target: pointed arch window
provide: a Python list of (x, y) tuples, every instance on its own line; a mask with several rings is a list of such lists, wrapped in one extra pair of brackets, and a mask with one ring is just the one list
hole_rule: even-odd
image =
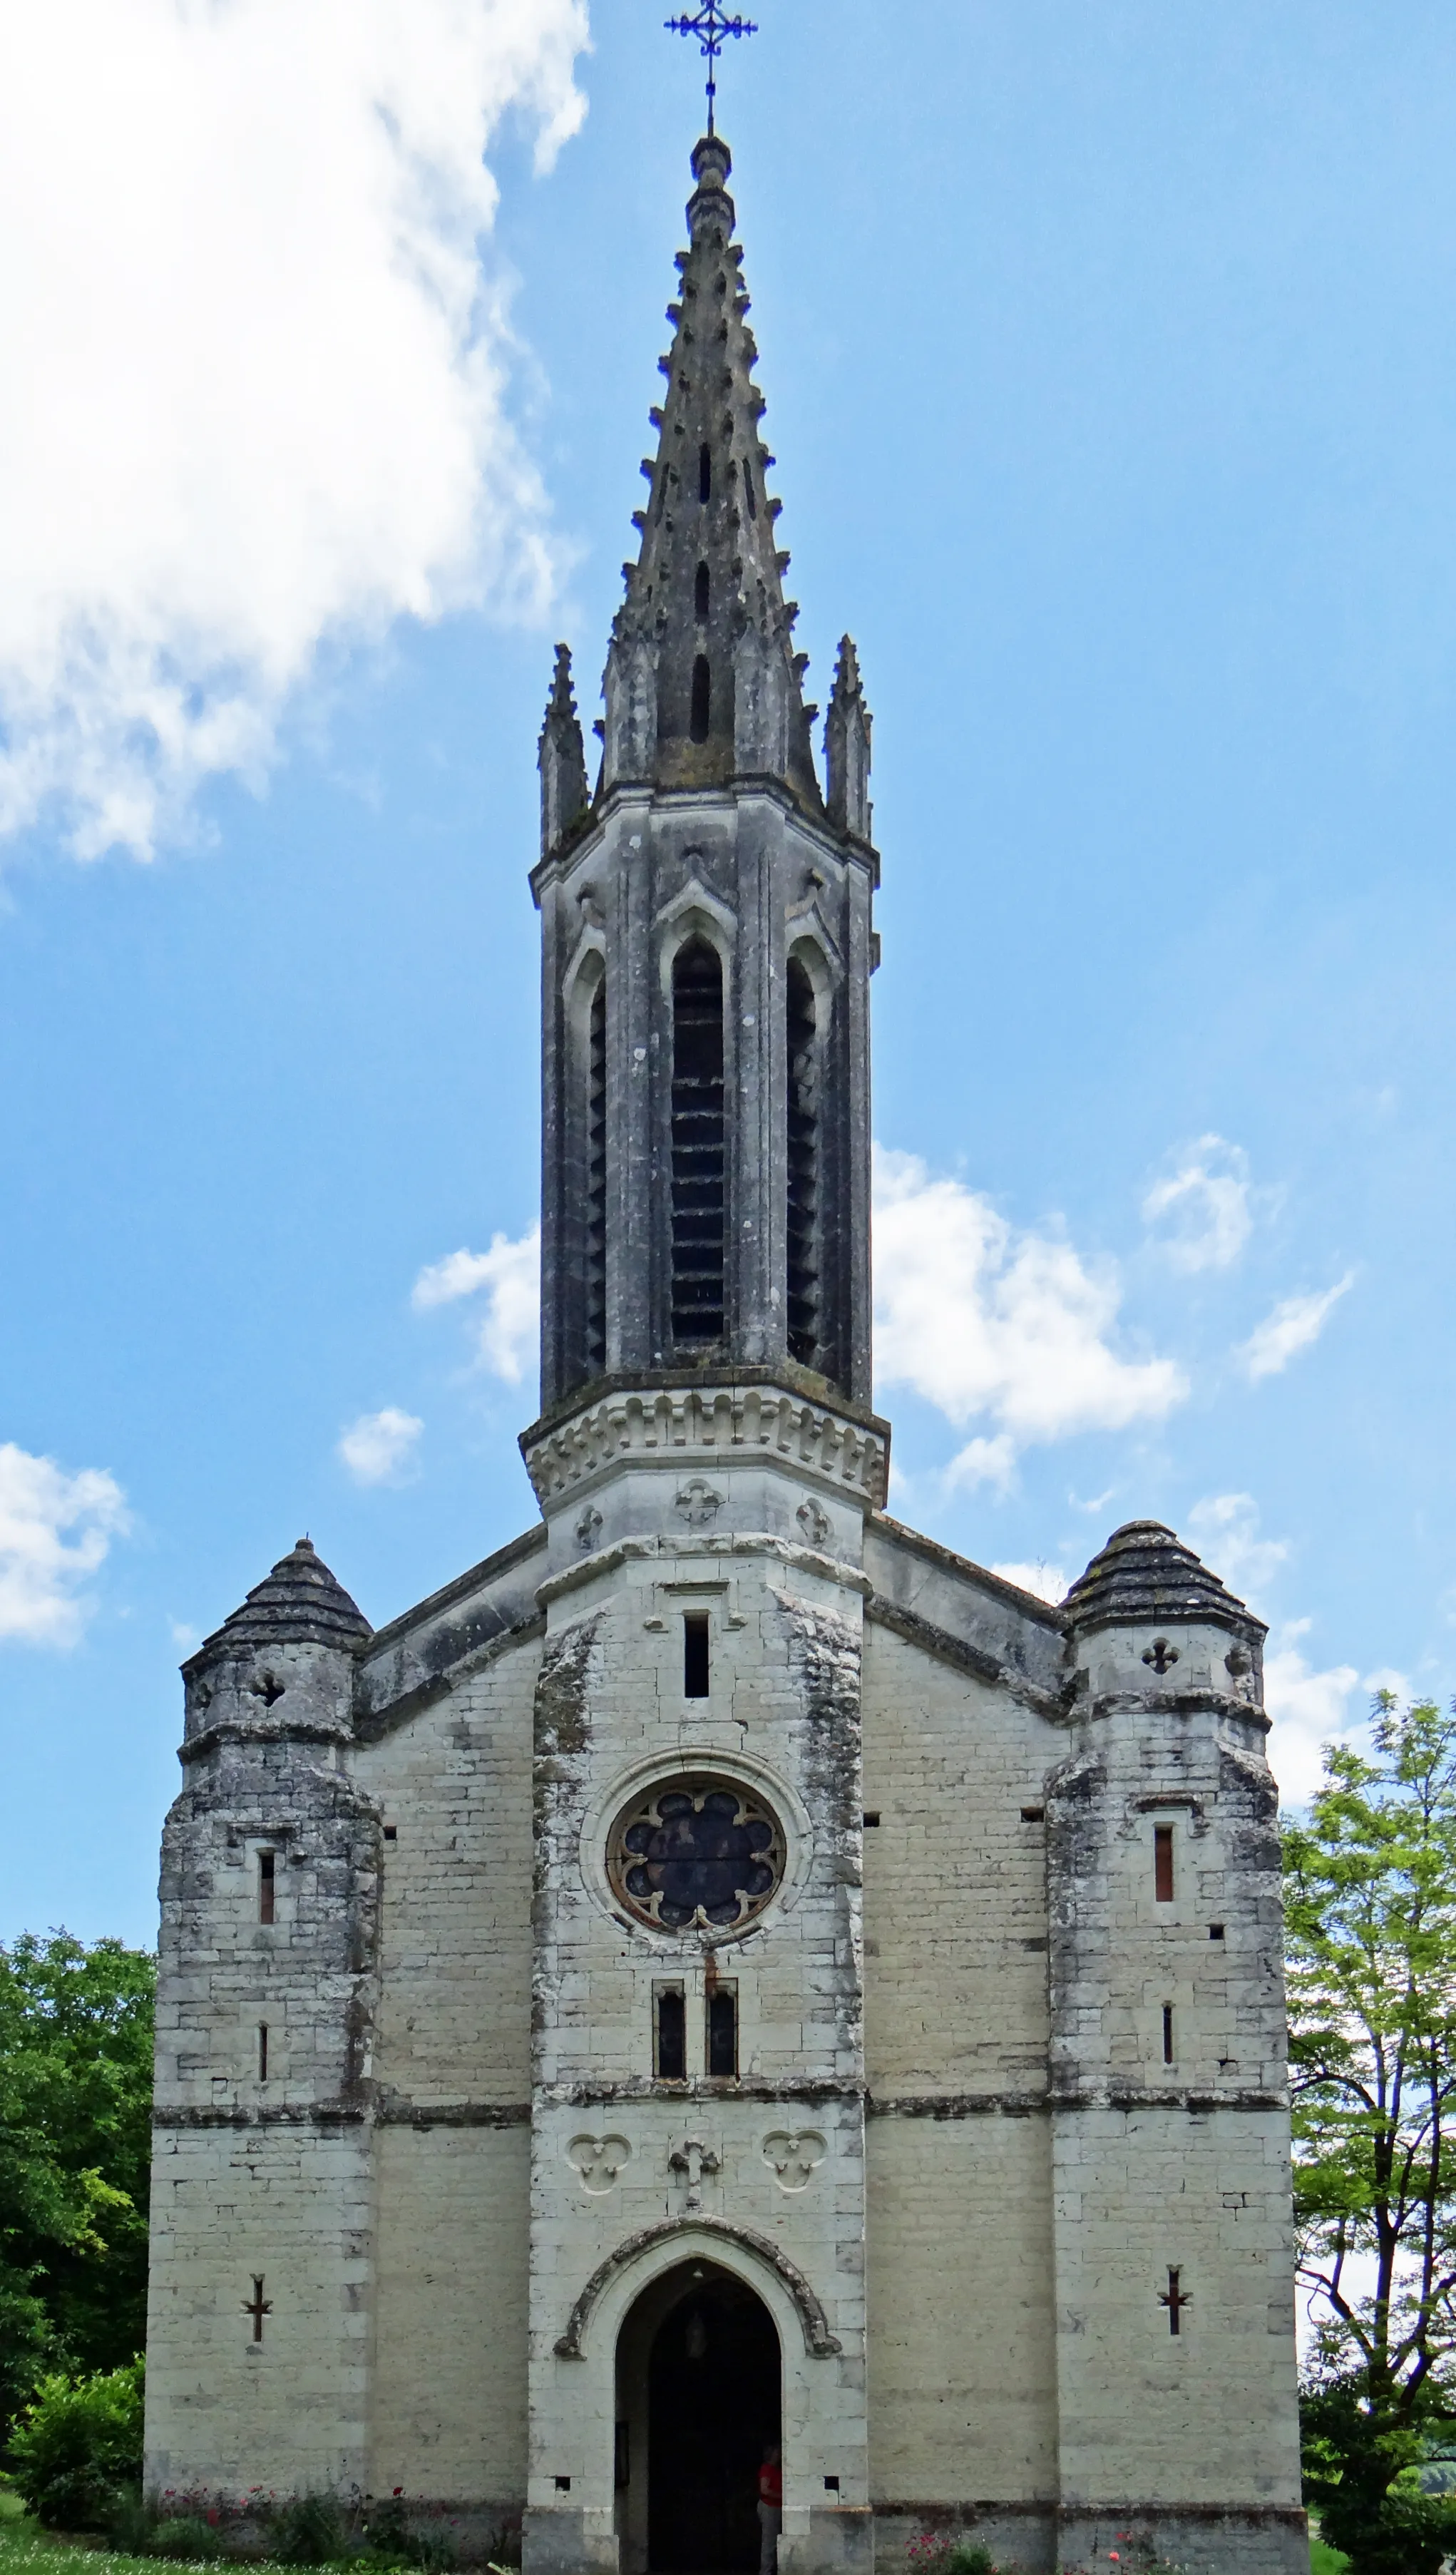
[(786, 1320), (789, 1356), (812, 1368), (819, 1364), (820, 1318), (818, 1239), (819, 1159), (819, 1038), (813, 982), (801, 960), (792, 957), (787, 966), (785, 1003), (787, 1083)]
[(606, 1273), (607, 1195), (607, 986), (605, 972), (596, 979), (588, 1015), (586, 1056), (585, 1165), (584, 1354), (589, 1375), (603, 1372), (607, 1363)]
[(674, 1341), (680, 1344), (709, 1344), (722, 1339), (725, 1323), (726, 1171), (724, 996), (723, 964), (715, 948), (703, 937), (694, 937), (679, 951), (673, 970), (672, 1197), (672, 1304)]

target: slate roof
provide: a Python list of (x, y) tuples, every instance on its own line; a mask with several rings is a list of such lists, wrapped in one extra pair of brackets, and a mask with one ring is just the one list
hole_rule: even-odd
[(1080, 1629), (1116, 1623), (1213, 1619), (1263, 1634), (1266, 1628), (1165, 1524), (1137, 1519), (1119, 1527), (1070, 1588), (1061, 1609), (1070, 1626)]
[(374, 1631), (360, 1609), (316, 1552), (309, 1538), (304, 1536), (189, 1660), (196, 1663), (218, 1651), (247, 1651), (265, 1644), (313, 1642), (352, 1652), (368, 1641)]

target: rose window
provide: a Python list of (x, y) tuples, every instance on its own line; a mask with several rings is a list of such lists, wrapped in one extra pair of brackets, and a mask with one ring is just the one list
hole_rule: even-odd
[(785, 1859), (782, 1832), (770, 1809), (754, 1795), (719, 1777), (679, 1776), (640, 1795), (620, 1816), (609, 1847), (609, 1874), (615, 1894), (639, 1917), (666, 1930), (728, 1929), (745, 1924), (761, 1911), (780, 1883)]

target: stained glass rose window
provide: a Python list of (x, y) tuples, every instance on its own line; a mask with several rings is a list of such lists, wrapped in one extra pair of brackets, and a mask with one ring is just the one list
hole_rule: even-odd
[(619, 1816), (609, 1847), (609, 1874), (616, 1894), (636, 1915), (666, 1930), (729, 1929), (746, 1923), (761, 1911), (781, 1881), (784, 1857), (782, 1832), (770, 1809), (756, 1797), (721, 1777), (679, 1776), (644, 1793)]

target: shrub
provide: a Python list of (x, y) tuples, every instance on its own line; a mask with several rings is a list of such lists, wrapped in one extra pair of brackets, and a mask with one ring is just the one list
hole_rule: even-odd
[(106, 2527), (126, 2489), (139, 2483), (142, 2471), (143, 2363), (140, 2357), (124, 2368), (75, 2379), (59, 2374), (45, 2377), (10, 2438), (10, 2460), (15, 2484), (29, 2508), (46, 2527), (88, 2530)]
[(215, 2560), (225, 2554), (220, 2530), (199, 2515), (177, 2514), (154, 2519), (150, 2536), (141, 2552), (162, 2558), (193, 2562)]
[(279, 2562), (293, 2566), (321, 2566), (346, 2556), (346, 2544), (343, 2517), (337, 2498), (327, 2492), (301, 2496), (282, 2506), (275, 2524), (275, 2544), (272, 2552)]

